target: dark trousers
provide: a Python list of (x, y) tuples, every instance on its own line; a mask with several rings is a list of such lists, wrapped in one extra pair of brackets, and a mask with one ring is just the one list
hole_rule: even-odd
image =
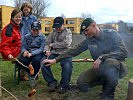
[[(114, 100), (114, 92), (116, 87), (118, 83), (119, 76), (120, 66), (120, 62), (118, 60), (109, 58), (108, 60), (107, 58), (104, 62), (103, 61), (100, 65), (99, 69), (95, 71), (92, 69), (90, 69), (81, 73), (79, 77), (78, 76), (77, 84), (79, 88), (80, 89), (84, 91), (87, 91), (89, 87), (91, 87), (97, 85), (102, 85), (103, 87), (103, 89), (101, 95), (101, 100)], [(107, 98), (109, 99), (106, 99)]]
[[(63, 60), (60, 62), (60, 64), (62, 68), (61, 77), (60, 86), (64, 88), (68, 88), (69, 87), (69, 83), (71, 78), (72, 70), (72, 58), (67, 58)], [(42, 74), (44, 78), (48, 84), (48, 86), (50, 86), (54, 84), (57, 84), (57, 80), (55, 79), (51, 70), (51, 68), (49, 65), (47, 68), (47, 65), (46, 67), (44, 63), (42, 66)], [(48, 58), (51, 59), (52, 59), (58, 56), (58, 54), (53, 54)], [(46, 59), (48, 57), (44, 56), (44, 58), (42, 60)]]
[[(20, 62), (21, 62), (25, 65), (27, 66), (31, 63), (34, 69), (34, 75), (32, 76), (35, 76), (38, 72), (40, 68), (40, 62), (42, 58), (44, 55), (43, 53), (36, 55), (29, 58), (25, 57), (24, 58), (21, 54), (19, 58), (18, 58)], [(26, 71), (26, 72), (30, 73), (29, 69), (24, 67), (23, 66), (19, 64), (19, 66), (22, 66), (20, 67)]]

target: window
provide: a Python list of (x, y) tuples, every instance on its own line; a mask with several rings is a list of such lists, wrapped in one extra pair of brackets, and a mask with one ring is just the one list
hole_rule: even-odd
[(74, 24), (74, 20), (66, 20), (66, 24)]
[(51, 25), (51, 21), (47, 20), (45, 20), (45, 25)]
[(50, 31), (50, 27), (45, 27), (45, 31), (51, 32)]
[(74, 27), (66, 27), (72, 31), (74, 31)]

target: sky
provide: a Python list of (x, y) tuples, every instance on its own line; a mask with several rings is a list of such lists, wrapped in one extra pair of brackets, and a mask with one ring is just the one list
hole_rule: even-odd
[[(125, 21), (123, 22), (133, 23), (133, 0), (48, 0), (50, 1), (50, 5), (48, 9), (47, 10), (47, 17), (54, 17), (59, 16), (63, 13), (67, 18), (77, 17), (81, 17), (81, 13), (86, 13), (91, 15), (97, 23), (115, 22), (119, 21), (120, 20)], [(1, 4), (4, 5), (13, 6), (13, 0), (0, 0), (0, 6)]]

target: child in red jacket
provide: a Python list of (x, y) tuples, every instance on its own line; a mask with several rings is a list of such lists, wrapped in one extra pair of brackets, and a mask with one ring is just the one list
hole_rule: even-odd
[(21, 38), (20, 29), (20, 25), (22, 17), (22, 13), (21, 10), (17, 9), (14, 9), (11, 14), (11, 18), (10, 23), (3, 28), (1, 35), (0, 51), (1, 54), (4, 59), (9, 59), (7, 60), (13, 59), (13, 58), (18, 56), (20, 54), (21, 50)]

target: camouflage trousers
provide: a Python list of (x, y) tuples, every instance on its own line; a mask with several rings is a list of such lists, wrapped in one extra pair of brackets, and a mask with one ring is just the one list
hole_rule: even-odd
[(102, 88), (101, 98), (103, 98), (103, 99), (100, 100), (104, 100), (104, 98), (106, 98), (112, 98), (108, 100), (114, 100), (114, 95), (115, 89), (118, 83), (118, 81), (120, 77), (121, 73), (122, 74), (121, 70), (122, 66), (120, 61), (119, 61), (115, 59), (109, 58), (107, 59), (103, 62), (100, 65), (98, 70), (89, 69), (85, 71), (80, 74), (77, 81), (77, 85), (80, 90), (84, 92), (87, 92), (88, 90), (88, 88), (98, 85), (102, 85), (103, 89)]

